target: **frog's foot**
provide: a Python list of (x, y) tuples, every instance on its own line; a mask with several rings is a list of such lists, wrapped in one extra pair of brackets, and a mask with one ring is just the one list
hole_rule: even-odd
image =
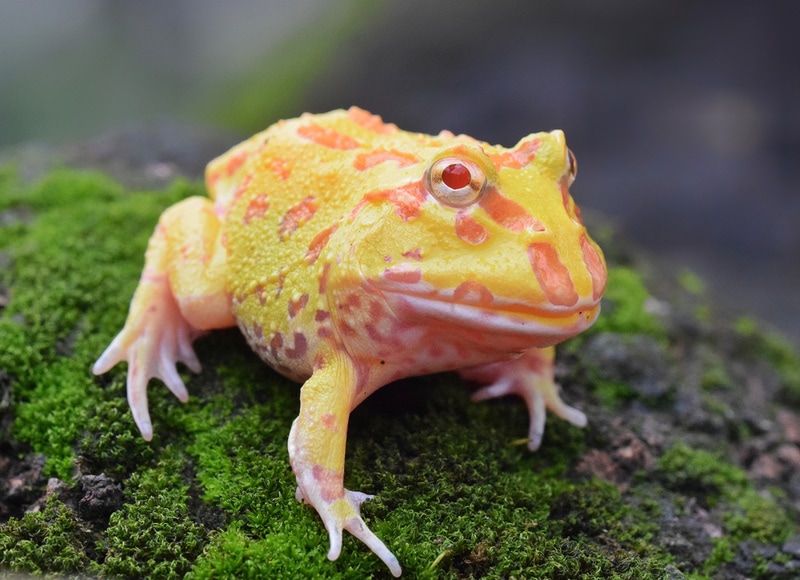
[(579, 410), (564, 403), (560, 398), (558, 385), (554, 382), (552, 365), (554, 352), (552, 348), (546, 349), (530, 349), (516, 359), (488, 364), (460, 371), (459, 374), (467, 380), (488, 384), (471, 395), (473, 400), (478, 401), (509, 395), (517, 395), (523, 398), (527, 406), (530, 418), (528, 440), (528, 448), (533, 452), (541, 446), (546, 420), (546, 409), (550, 410), (561, 418), (578, 427), (584, 427), (587, 423), (586, 415)]
[[(305, 494), (299, 485), (296, 492), (296, 499), (302, 503), (310, 503), (318, 512), (329, 534), (330, 542), (330, 548), (327, 556), (329, 560), (334, 561), (339, 557), (342, 547), (342, 531), (346, 530), (362, 542), (385, 563), (394, 577), (400, 577), (402, 570), (399, 561), (380, 539), (367, 527), (360, 515), (360, 507), (363, 502), (374, 497), (374, 496), (341, 488), (342, 492), (338, 498), (323, 498), (322, 490), (318, 490), (318, 485)], [(331, 490), (326, 490), (324, 496), (328, 494)]]
[(145, 440), (152, 440), (153, 429), (148, 409), (147, 386), (149, 379), (154, 377), (163, 381), (174, 395), (182, 402), (188, 401), (188, 393), (175, 365), (180, 362), (196, 373), (201, 372), (201, 366), (191, 345), (192, 341), (202, 333), (193, 327), (184, 319), (171, 292), (165, 275), (152, 275), (143, 280), (137, 292), (139, 298), (143, 299), (147, 306), (131, 312), (124, 327), (95, 363), (92, 370), (94, 374), (102, 374), (121, 361), (128, 361), (127, 386), (127, 396), (134, 420)]

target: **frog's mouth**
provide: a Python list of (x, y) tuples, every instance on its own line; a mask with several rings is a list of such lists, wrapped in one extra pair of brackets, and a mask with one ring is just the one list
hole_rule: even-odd
[(431, 325), (431, 317), (444, 326), (455, 329), (467, 329), (500, 336), (528, 337), (537, 346), (548, 346), (575, 336), (592, 325), (598, 316), (600, 309), (600, 301), (582, 300), (572, 307), (538, 307), (516, 302), (482, 303), (458, 300), (452, 293), (446, 295), (438, 292), (418, 293), (383, 287), (380, 291), (397, 315), (408, 321), (419, 320)]

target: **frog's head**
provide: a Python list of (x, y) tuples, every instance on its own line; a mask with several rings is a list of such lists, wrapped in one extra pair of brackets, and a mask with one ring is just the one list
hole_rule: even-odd
[(405, 318), (436, 320), (459, 327), (526, 339), (532, 347), (552, 345), (585, 330), (595, 320), (606, 281), (606, 265), (601, 251), (588, 235), (580, 219), (580, 213), (568, 190), (577, 173), (576, 161), (561, 131), (529, 135), (511, 149), (491, 146), (465, 138), (453, 138), (455, 144), (432, 154), (427, 162), (408, 169), (413, 179), (401, 186), (367, 195), (367, 202), (380, 217), (369, 211), (353, 216), (363, 237), (355, 251), (362, 276), (383, 295), (389, 306)]

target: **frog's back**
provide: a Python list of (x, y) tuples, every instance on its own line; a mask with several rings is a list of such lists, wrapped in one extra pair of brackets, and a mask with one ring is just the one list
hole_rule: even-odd
[[(455, 138), (450, 133), (436, 137), (403, 131), (356, 107), (318, 115), (306, 114), (296, 119), (281, 121), (237, 146), (208, 164), (206, 177), (210, 194), (223, 224), (222, 242), (226, 247), (228, 259), (227, 273), (236, 317), (253, 344), (259, 341), (261, 333), (294, 332), (296, 327), (313, 325), (313, 320), (302, 320), (316, 309), (330, 259), (321, 259), (319, 254), (334, 233), (343, 234), (362, 200), (372, 193), (389, 190), (419, 179), (432, 155)], [(288, 322), (287, 317), (307, 305), (305, 311)]]
[(405, 132), (356, 107), (346, 111), (340, 110), (320, 115), (307, 114), (295, 119), (279, 122), (235, 147), (209, 164), (207, 170), (207, 184), (218, 214), (223, 218), (229, 243), (243, 243), (248, 249), (235, 247), (249, 253), (257, 247), (284, 248), (269, 262), (296, 263), (307, 253), (314, 238), (348, 214), (368, 192), (397, 186), (419, 176), (419, 164), (444, 144), (447, 138)]

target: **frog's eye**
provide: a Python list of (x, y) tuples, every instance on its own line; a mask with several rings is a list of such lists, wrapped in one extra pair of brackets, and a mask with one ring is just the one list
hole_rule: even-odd
[(428, 174), (428, 181), (429, 191), (441, 202), (447, 205), (458, 207), (462, 207), (472, 204), (481, 195), (486, 183), (485, 173), (473, 162), (465, 159), (455, 158), (443, 158), (435, 162), (430, 168)]
[(573, 183), (577, 175), (578, 166), (576, 158), (572, 151), (568, 147), (567, 149), (568, 164), (569, 168), (568, 170), (569, 174), (569, 186)]

